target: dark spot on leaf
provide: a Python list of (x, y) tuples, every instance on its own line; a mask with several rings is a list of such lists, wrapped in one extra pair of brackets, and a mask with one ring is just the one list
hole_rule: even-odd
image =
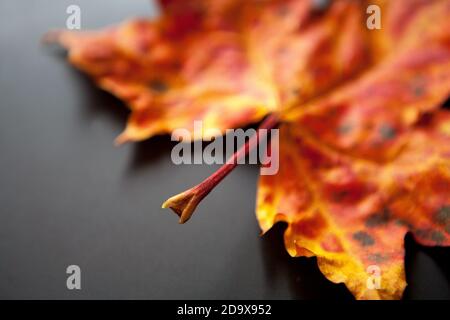
[(409, 222), (405, 220), (401, 219), (397, 219), (395, 223), (400, 226), (404, 226), (411, 230), (412, 228), (413, 230), (413, 225)]
[(396, 129), (389, 125), (385, 124), (380, 127), (379, 132), (380, 136), (385, 140), (389, 140), (395, 138), (396, 134)]
[(444, 225), (444, 226), (450, 223), (450, 206), (446, 205), (438, 209), (434, 217), (435, 222), (440, 225)]
[(424, 95), (425, 91), (424, 87), (419, 85), (418, 85), (413, 88), (413, 92), (416, 97), (420, 97)]
[(420, 238), (424, 238), (428, 239), (430, 234), (430, 230), (426, 229), (416, 229), (418, 230), (414, 230), (416, 231), (414, 232), (416, 236)]
[(439, 231), (435, 231), (430, 229), (419, 229), (414, 232), (417, 237), (422, 238), (427, 240), (431, 240), (439, 244), (445, 240), (445, 237), (443, 233)]
[(450, 235), (450, 224), (446, 224), (448, 225), (445, 227), (445, 232)]
[(297, 96), (299, 96), (301, 93), (301, 89), (299, 88), (295, 88), (291, 90), (292, 95)]
[(374, 254), (370, 254), (368, 258), (372, 261), (376, 263), (381, 263), (387, 260), (387, 257), (384, 256), (378, 253)]
[(365, 246), (370, 246), (374, 244), (375, 242), (373, 238), (367, 233), (363, 231), (360, 231), (353, 234), (353, 239), (354, 239), (360, 243), (360, 245)]
[(312, 2), (313, 10), (316, 12), (322, 12), (328, 9), (331, 3), (331, 0), (313, 0)]
[(426, 80), (422, 75), (421, 77), (420, 75), (415, 78), (413, 83), (412, 86), (412, 90), (413, 94), (417, 97), (420, 97), (424, 95), (425, 93), (425, 88)]
[(370, 228), (379, 226), (387, 224), (389, 221), (391, 216), (390, 211), (386, 208), (379, 212), (375, 213), (368, 217), (365, 222), (365, 225)]
[(442, 243), (445, 239), (445, 237), (442, 232), (438, 231), (433, 231), (430, 236), (431, 240), (435, 241), (438, 244)]
[(351, 132), (353, 128), (353, 125), (350, 123), (343, 123), (343, 124), (339, 126), (337, 130), (339, 134), (345, 135)]
[(158, 80), (153, 80), (149, 83), (149, 87), (154, 91), (158, 93), (162, 93), (168, 90), (168, 86), (165, 82)]

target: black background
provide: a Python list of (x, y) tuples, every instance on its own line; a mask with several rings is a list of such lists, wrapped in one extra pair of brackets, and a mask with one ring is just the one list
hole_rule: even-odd
[[(98, 299), (304, 299), (352, 299), (344, 285), (335, 285), (325, 279), (318, 270), (315, 259), (290, 258), (284, 249), (282, 241), (283, 225), (277, 226), (263, 237), (259, 237), (259, 230), (254, 213), (254, 207), (258, 169), (254, 166), (240, 166), (211, 194), (203, 201), (191, 221), (185, 225), (178, 225), (176, 216), (160, 207), (165, 199), (199, 182), (217, 168), (205, 165), (175, 166), (170, 159), (171, 142), (169, 137), (157, 137), (143, 143), (114, 147), (112, 142), (125, 126), (127, 112), (122, 103), (111, 96), (95, 88), (91, 81), (68, 65), (61, 50), (40, 46), (39, 39), (47, 30), (65, 27), (67, 5), (77, 4), (81, 7), (82, 29), (100, 28), (134, 16), (157, 15), (157, 9), (145, 0), (107, 0), (85, 1), (38, 0), (30, 1), (0, 0), (0, 290), (0, 298), (13, 299)], [(424, 248), (417, 245), (408, 236), (406, 266), (409, 285), (405, 293), (406, 298), (430, 298), (449, 299), (449, 250), (441, 248)], [(66, 267), (73, 263), (82, 268), (82, 291), (69, 291), (66, 287)]]

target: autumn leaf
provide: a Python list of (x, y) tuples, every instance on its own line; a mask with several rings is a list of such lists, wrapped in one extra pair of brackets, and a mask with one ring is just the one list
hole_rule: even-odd
[[(133, 20), (101, 32), (63, 32), (58, 35), (58, 41), (69, 50), (69, 60), (80, 69), (90, 74), (103, 89), (111, 92), (126, 102), (132, 111), (126, 130), (118, 139), (119, 142), (142, 140), (157, 134), (168, 133), (177, 128), (193, 129), (193, 120), (202, 118), (205, 139), (210, 129), (225, 129), (238, 127), (261, 120), (265, 115), (294, 103), (305, 101), (349, 77), (364, 66), (368, 58), (363, 38), (365, 33), (364, 14), (359, 5), (350, 1), (336, 5), (324, 12), (312, 12), (310, 1), (216, 1), (164, 1), (166, 13), (158, 21)], [(356, 17), (347, 19), (349, 12)]]
[[(205, 1), (161, 0), (162, 16), (154, 21), (144, 19), (132, 20), (103, 31), (89, 32), (59, 32), (52, 37), (68, 49), (70, 62), (93, 77), (99, 86), (126, 102), (131, 111), (126, 130), (117, 138), (119, 143), (146, 139), (154, 135), (169, 133), (178, 128), (193, 130), (194, 120), (203, 120), (204, 133), (194, 139), (209, 139), (214, 132), (258, 122), (270, 114), (262, 126), (267, 129), (280, 123), (280, 143), (273, 152), (280, 152), (280, 171), (274, 176), (261, 176), (257, 196), (257, 218), (264, 233), (280, 220), (289, 224), (285, 234), (286, 249), (293, 256), (316, 256), (320, 270), (331, 281), (345, 284), (357, 299), (400, 299), (406, 285), (404, 273), (404, 237), (408, 231), (423, 245), (449, 246), (450, 237), (450, 114), (440, 107), (450, 94), (450, 3), (445, 0), (346, 0), (324, 1), (302, 0), (233, 0)], [(236, 165), (226, 164), (220, 170), (200, 184), (166, 201), (163, 206), (173, 209), (185, 223), (200, 202)], [(382, 27), (378, 30), (368, 30), (366, 23), (368, 5), (376, 5), (381, 9)], [(380, 287), (372, 288), (368, 283), (371, 267), (376, 267), (381, 277)], [(245, 154), (245, 147), (234, 158)]]

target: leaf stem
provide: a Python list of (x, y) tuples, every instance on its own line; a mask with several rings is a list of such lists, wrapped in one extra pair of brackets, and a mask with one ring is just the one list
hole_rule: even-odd
[(256, 134), (254, 135), (242, 146), (215, 172), (199, 184), (181, 193), (170, 198), (162, 204), (162, 208), (171, 208), (180, 218), (179, 222), (184, 223), (189, 220), (198, 204), (237, 166), (239, 160), (243, 158), (259, 144), (259, 134), (261, 129), (269, 130), (275, 128), (279, 123), (278, 117), (271, 113), (259, 126)]

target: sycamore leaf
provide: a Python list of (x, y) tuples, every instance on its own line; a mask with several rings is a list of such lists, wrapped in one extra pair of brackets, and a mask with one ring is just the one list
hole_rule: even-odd
[[(411, 231), (417, 240), (424, 245), (450, 245), (450, 113), (438, 112), (422, 123), (411, 126), (404, 134), (408, 136), (400, 152), (386, 163), (379, 163), (361, 154), (348, 154), (332, 146), (323, 144), (318, 138), (300, 126), (289, 124), (282, 127), (280, 147), (280, 172), (274, 176), (261, 176), (258, 193), (257, 216), (263, 231), (268, 230), (275, 222), (284, 221), (289, 224), (285, 234), (285, 242), (288, 252), (293, 256), (317, 256), (320, 269), (328, 279), (334, 282), (344, 282), (352, 293), (359, 299), (385, 299), (400, 298), (405, 286), (403, 241), (406, 232)], [(381, 283), (379, 290), (368, 290), (367, 283), (371, 275), (369, 271), (372, 265), (380, 269)], [(386, 133), (376, 128), (382, 139), (386, 139)], [(371, 148), (383, 148), (382, 144), (371, 144)], [(402, 139), (401, 137), (393, 138), (390, 132), (388, 139)], [(349, 134), (346, 128), (342, 135)]]
[[(209, 138), (214, 132), (258, 122), (267, 114), (276, 115), (282, 122), (280, 136), (280, 170), (277, 175), (260, 177), (257, 201), (257, 218), (264, 233), (278, 221), (285, 221), (288, 225), (285, 235), (286, 248), (292, 256), (317, 256), (319, 267), (326, 277), (336, 283), (343, 282), (358, 299), (400, 299), (405, 285), (403, 236), (410, 231), (421, 244), (448, 246), (450, 239), (450, 114), (439, 107), (450, 95), (450, 3), (446, 0), (345, 0), (325, 1), (303, 0), (160, 0), (164, 14), (155, 21), (135, 19), (99, 32), (60, 32), (56, 40), (68, 49), (71, 63), (92, 76), (99, 85), (126, 102), (131, 110), (131, 116), (119, 142), (141, 140), (179, 128), (193, 129), (194, 120), (203, 120), (204, 133), (194, 139)], [(186, 221), (202, 198), (210, 191), (202, 184), (164, 202)], [(368, 4), (380, 7), (382, 29), (369, 31), (366, 24)], [(378, 287), (368, 285), (371, 267), (377, 268), (381, 280)]]
[[(404, 35), (393, 53), (387, 54), (384, 60), (367, 69), (361, 76), (329, 94), (290, 112), (286, 117), (287, 122), (282, 129), (280, 148), (280, 172), (275, 176), (262, 176), (259, 185), (257, 213), (263, 232), (278, 221), (286, 221), (289, 226), (285, 234), (286, 247), (292, 256), (317, 256), (320, 269), (333, 282), (344, 282), (358, 299), (401, 298), (405, 283), (403, 262), (404, 252), (403, 244), (405, 233), (410, 231), (420, 243), (427, 245), (450, 245), (450, 113), (437, 110), (450, 94), (450, 68), (449, 25), (444, 16), (450, 12), (449, 3), (437, 2), (416, 16), (415, 28), (434, 18), (441, 17), (439, 28), (421, 29), (421, 38)], [(369, 289), (367, 282), (372, 274), (368, 271), (372, 265), (380, 269), (381, 285), (379, 289)], [(412, 34), (420, 32), (413, 28)]]
[(266, 114), (309, 99), (357, 73), (370, 59), (366, 41), (364, 11), (359, 3), (352, 1), (341, 1), (322, 13), (313, 10), (311, 1), (221, 1), (163, 1), (167, 12), (157, 21), (133, 20), (101, 32), (61, 32), (58, 36), (58, 41), (69, 50), (70, 62), (93, 77), (100, 86), (125, 101), (132, 111), (126, 130), (118, 139), (119, 142), (145, 139), (157, 134), (168, 133), (177, 128), (193, 129), (193, 120), (203, 119), (204, 138), (209, 138), (209, 129), (222, 130), (238, 127), (258, 121)]

